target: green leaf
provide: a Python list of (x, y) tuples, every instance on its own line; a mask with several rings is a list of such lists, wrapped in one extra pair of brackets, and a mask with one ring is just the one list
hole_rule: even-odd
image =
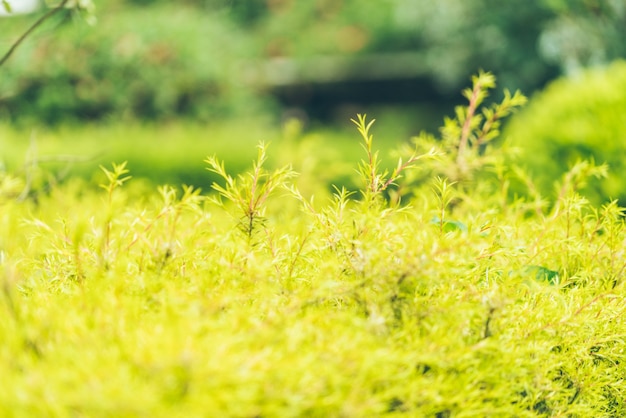
[(12, 13), (12, 8), (8, 0), (2, 0), (2, 4), (4, 8), (7, 13)]
[(551, 270), (545, 267), (536, 265), (530, 265), (521, 269), (510, 272), (509, 275), (516, 276), (533, 276), (537, 281), (546, 282), (552, 285), (558, 284), (559, 280), (559, 275), (557, 271)]
[(551, 284), (555, 284), (558, 282), (559, 278), (558, 272), (547, 268), (542, 266), (536, 266), (532, 265), (525, 268), (525, 272), (528, 274), (534, 274), (536, 279), (540, 281), (546, 281)]
[[(467, 226), (463, 223), (459, 221), (453, 220), (443, 220), (443, 232), (451, 232), (456, 231), (467, 232), (468, 230)], [(442, 223), (440, 218), (435, 216), (431, 219), (431, 224), (438, 225), (438, 227)]]

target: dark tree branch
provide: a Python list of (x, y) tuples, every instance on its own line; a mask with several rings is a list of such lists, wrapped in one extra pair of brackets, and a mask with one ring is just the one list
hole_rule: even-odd
[(69, 0), (62, 0), (59, 5), (51, 9), (45, 14), (38, 19), (26, 32), (20, 36), (0, 60), (0, 67), (7, 61), (21, 43), (39, 26), (46, 20), (52, 16), (59, 11), (62, 10)]

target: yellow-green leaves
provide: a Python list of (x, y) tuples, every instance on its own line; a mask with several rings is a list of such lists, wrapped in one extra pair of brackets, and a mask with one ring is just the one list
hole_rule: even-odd
[(366, 153), (366, 158), (360, 162), (358, 171), (365, 183), (363, 194), (366, 201), (371, 201), (379, 197), (382, 192), (386, 190), (400, 178), (405, 170), (415, 167), (418, 161), (425, 158), (433, 158), (438, 156), (439, 154), (434, 147), (425, 153), (420, 154), (414, 149), (406, 160), (399, 158), (398, 162), (391, 174), (386, 170), (380, 170), (379, 152), (374, 150), (373, 145), (373, 136), (369, 131), (375, 121), (375, 118), (368, 122), (366, 115), (357, 114), (357, 119), (350, 119), (357, 127), (363, 141), (362, 146)]
[(112, 163), (112, 170), (109, 170), (103, 166), (100, 166), (101, 169), (107, 177), (108, 183), (103, 183), (99, 186), (108, 192), (109, 199), (115, 189), (121, 186), (133, 176), (126, 176), (130, 171), (126, 168), (127, 162), (119, 164)]
[(510, 115), (516, 108), (525, 105), (527, 98), (517, 90), (513, 95), (505, 89), (503, 100), (499, 103), (495, 103), (489, 106), (484, 106), (484, 101), (489, 95), (489, 90), (495, 88), (495, 77), (490, 73), (482, 71), (472, 78), (473, 87), (464, 90), (463, 95), (468, 101), (467, 106), (456, 106), (455, 111), (455, 118), (446, 118), (441, 129), (443, 144), (445, 151), (450, 157), (450, 163), (455, 165), (457, 169), (454, 174), (457, 179), (469, 178), (473, 172), (490, 162), (487, 158), (482, 158), (482, 148), (498, 136), (501, 120)]
[(217, 174), (226, 182), (224, 186), (215, 183), (211, 186), (218, 192), (220, 196), (235, 205), (239, 214), (239, 227), (250, 241), (255, 231), (264, 223), (265, 204), (268, 198), (277, 188), (287, 186), (286, 181), (295, 176), (289, 165), (269, 172), (264, 166), (267, 159), (267, 144), (261, 143), (258, 147), (258, 155), (256, 160), (253, 164), (252, 170), (235, 178), (228, 174), (223, 164), (215, 156), (209, 157), (204, 161), (209, 165), (208, 170)]
[[(21, 201), (10, 199), (0, 204), (0, 386), (0, 416), (93, 416), (144, 415), (158, 418), (176, 416), (521, 416), (626, 416), (625, 302), (624, 210), (613, 201), (597, 209), (575, 192), (588, 175), (603, 173), (599, 167), (579, 164), (564, 180), (564, 196), (549, 215), (516, 202), (494, 200), (487, 186), (501, 177), (478, 183), (437, 176), (438, 161), (425, 167), (410, 152), (388, 171), (382, 170), (371, 132), (373, 122), (359, 115), (355, 120), (367, 155), (358, 167), (364, 183), (359, 191), (337, 185), (332, 196), (306, 196), (290, 181), (295, 174), (288, 165), (273, 169), (264, 143), (248, 172), (232, 176), (215, 156), (207, 158), (208, 169), (220, 177), (207, 200), (191, 187), (162, 186), (140, 190), (126, 184), (129, 175), (125, 162), (105, 170), (104, 192), (81, 183), (54, 184), (49, 192)], [(405, 187), (411, 206), (387, 199), (385, 193)], [(419, 169), (430, 180), (421, 184), (395, 180)], [(9, 180), (0, 190), (15, 189)], [(232, 214), (241, 232), (232, 227)]]

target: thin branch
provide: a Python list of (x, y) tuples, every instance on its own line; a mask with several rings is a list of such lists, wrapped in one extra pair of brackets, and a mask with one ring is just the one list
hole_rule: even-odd
[(457, 162), (460, 162), (464, 156), (465, 150), (469, 145), (469, 139), (471, 132), (471, 125), (472, 119), (476, 111), (478, 104), (478, 98), (482, 85), (478, 80), (475, 85), (471, 95), (469, 99), (469, 103), (465, 120), (462, 127), (462, 131), (458, 149)]
[(0, 60), (0, 67), (7, 61), (21, 43), (39, 26), (46, 20), (65, 7), (69, 0), (63, 0), (57, 7), (50, 9), (47, 13), (42, 16), (23, 34), (17, 40), (10, 48)]

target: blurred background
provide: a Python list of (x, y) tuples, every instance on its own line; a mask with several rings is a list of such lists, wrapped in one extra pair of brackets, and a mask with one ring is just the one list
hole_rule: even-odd
[[(58, 13), (30, 36), (0, 71), (0, 122), (3, 135), (5, 164), (23, 154), (36, 129), (40, 142), (59, 143), (78, 132), (85, 151), (105, 150), (107, 159), (135, 159), (140, 173), (165, 181), (198, 182), (204, 171), (190, 175), (189, 155), (200, 162), (206, 153), (216, 150), (249, 156), (256, 151), (243, 151), (264, 135), (282, 137), (286, 120), (298, 119), (306, 132), (329, 129), (329, 143), (338, 143), (341, 129), (351, 129), (349, 119), (357, 113), (368, 113), (378, 118), (383, 149), (424, 130), (436, 132), (444, 115), (453, 113), (454, 106), (463, 102), (460, 91), (470, 85), (470, 77), (480, 69), (495, 73), (499, 84), (493, 98), (498, 100), (504, 87), (531, 96), (557, 77), (575, 77), (587, 68), (600, 67), (626, 55), (626, 0), (367, 0), (96, 0), (95, 23), (68, 12)], [(4, 52), (45, 9), (33, 0), (34, 12), (0, 17), (0, 52)], [(157, 155), (169, 146), (169, 156), (143, 164), (140, 156)], [(163, 141), (155, 152), (146, 144)], [(114, 150), (107, 148), (105, 142), (118, 142)], [(153, 126), (150, 132), (136, 126)], [(12, 0), (16, 10), (20, 0)]]

